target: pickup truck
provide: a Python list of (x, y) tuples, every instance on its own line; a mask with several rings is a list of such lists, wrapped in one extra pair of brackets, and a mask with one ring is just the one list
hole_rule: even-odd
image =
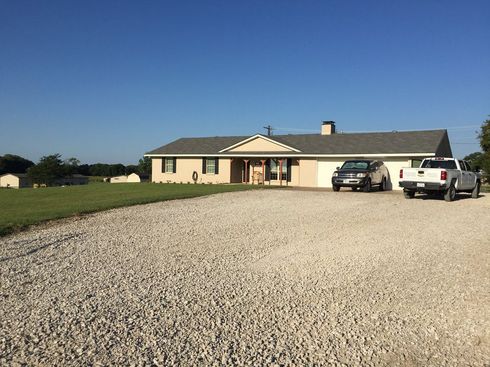
[(431, 157), (423, 160), (419, 168), (401, 168), (399, 175), (399, 186), (403, 188), (405, 198), (409, 199), (414, 197), (415, 193), (442, 194), (446, 201), (454, 201), (457, 192), (464, 192), (471, 193), (471, 198), (478, 198), (481, 184), (481, 174), (472, 171), (470, 165), (465, 161), (452, 158), (447, 158)]

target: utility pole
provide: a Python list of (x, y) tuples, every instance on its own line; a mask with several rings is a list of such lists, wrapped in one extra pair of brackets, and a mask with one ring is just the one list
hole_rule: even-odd
[(262, 127), (267, 130), (267, 135), (270, 136), (272, 135), (273, 128), (269, 123), (269, 125)]

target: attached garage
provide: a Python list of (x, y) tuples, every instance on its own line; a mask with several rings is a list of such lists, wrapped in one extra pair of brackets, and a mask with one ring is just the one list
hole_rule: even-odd
[[(387, 190), (396, 190), (400, 189), (398, 185), (399, 179), (399, 172), (402, 167), (410, 167), (412, 163), (412, 160), (408, 158), (387, 158), (383, 159), (382, 157), (355, 157), (361, 159), (374, 159), (383, 161), (389, 173), (389, 176), (387, 180)], [(317, 187), (323, 187), (330, 188), (332, 187), (331, 180), (333, 172), (344, 163), (344, 161), (356, 158), (349, 157), (345, 157), (345, 159), (319, 159), (317, 169)]]
[(321, 159), (317, 161), (317, 187), (326, 187), (331, 188), (332, 186), (331, 181), (332, 175), (336, 168), (342, 165), (343, 160), (335, 159)]

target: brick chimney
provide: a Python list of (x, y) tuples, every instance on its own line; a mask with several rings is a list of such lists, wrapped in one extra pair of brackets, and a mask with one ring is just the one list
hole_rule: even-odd
[(335, 122), (333, 121), (324, 121), (322, 122), (321, 131), (321, 135), (331, 135), (335, 133)]

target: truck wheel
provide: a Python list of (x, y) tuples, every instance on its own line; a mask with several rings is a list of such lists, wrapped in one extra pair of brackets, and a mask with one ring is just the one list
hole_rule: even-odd
[(478, 181), (477, 181), (475, 186), (471, 193), (471, 197), (474, 198), (478, 198), (480, 190), (480, 185), (482, 184)]
[(371, 190), (371, 179), (368, 179), (363, 187), (363, 191), (366, 192), (370, 192)]
[(415, 194), (415, 191), (409, 190), (404, 190), (403, 192), (404, 196), (406, 199), (410, 199), (414, 198)]
[(456, 191), (454, 186), (452, 185), (445, 191), (444, 196), (444, 200), (448, 202), (450, 202), (454, 200), (456, 195)]
[(381, 183), (379, 187), (379, 191), (385, 191), (386, 189), (386, 179), (387, 178), (383, 177)]
[(333, 186), (333, 191), (338, 192), (340, 190), (340, 186), (334, 185)]

